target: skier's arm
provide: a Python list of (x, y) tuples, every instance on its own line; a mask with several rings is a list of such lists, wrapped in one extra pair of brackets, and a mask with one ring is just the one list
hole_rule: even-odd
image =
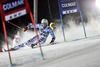
[(55, 36), (51, 28), (50, 27), (50, 31), (49, 32), (52, 38), (52, 39), (50, 43), (54, 43), (55, 39)]
[[(34, 27), (32, 23), (29, 24), (29, 25), (23, 28), (24, 31), (28, 30), (26, 29), (30, 29), (34, 28)], [(36, 28), (39, 28), (40, 24), (36, 24)]]
[[(31, 22), (27, 27), (29, 29), (34, 28), (34, 26)], [(40, 24), (36, 24), (36, 28), (39, 28)]]

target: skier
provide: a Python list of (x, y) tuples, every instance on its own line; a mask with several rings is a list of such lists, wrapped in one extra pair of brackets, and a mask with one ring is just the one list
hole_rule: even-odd
[[(47, 38), (49, 34), (53, 37), (52, 38), (50, 42), (50, 44), (54, 44), (55, 38), (55, 36), (52, 30), (48, 25), (48, 20), (46, 19), (42, 19), (41, 22), (41, 24), (36, 24), (36, 28), (40, 29), (39, 30), (39, 40), (40, 44), (44, 44), (45, 43)], [(30, 46), (31, 44), (32, 49), (35, 45), (39, 45), (38, 44), (37, 36), (36, 36), (32, 38), (28, 40), (28, 41), (23, 43), (19, 45), (14, 47), (14, 49), (18, 49), (25, 46), (25, 45)], [(33, 23), (30, 23), (29, 25), (22, 29), (25, 31), (28, 29), (31, 29), (35, 27), (31, 24)]]

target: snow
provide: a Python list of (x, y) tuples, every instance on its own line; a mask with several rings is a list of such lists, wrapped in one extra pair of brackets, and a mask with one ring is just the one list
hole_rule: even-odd
[[(100, 24), (98, 23), (96, 24), (98, 25), (96, 25), (92, 23), (86, 26), (87, 36), (89, 37), (85, 38), (83, 30), (82, 25), (78, 26), (76, 26), (72, 23), (71, 22), (72, 27), (68, 29), (65, 29), (66, 42), (64, 42), (61, 28), (59, 27), (55, 33), (56, 35), (56, 39), (55, 43), (57, 44), (53, 45), (48, 45), (49, 41), (50, 43), (51, 38), (49, 35), (49, 37), (46, 42), (46, 43), (41, 46), (43, 46), (42, 48), (44, 55), (44, 57), (45, 59), (42, 58), (41, 53), (39, 47), (33, 49), (27, 46), (18, 50), (9, 52), (11, 53), (11, 57), (13, 65), (13, 67), (34, 67), (32, 66), (37, 67), (100, 67), (100, 35), (99, 37), (100, 32), (99, 30)], [(8, 52), (3, 52), (1, 53), (0, 54), (0, 67), (11, 67), (10, 62), (8, 55)], [(31, 38), (33, 35), (34, 37), (34, 32), (32, 31), (25, 31), (27, 32), (22, 32), (21, 42), (24, 42)], [(6, 46), (3, 47), (6, 49)]]
[[(91, 16), (87, 19), (89, 19), (89, 23), (86, 25), (85, 26), (86, 30), (87, 38), (85, 38), (83, 28), (81, 22), (79, 26), (75, 26), (74, 22), (72, 21), (69, 22), (71, 27), (68, 29), (65, 28), (65, 32), (66, 42), (64, 42), (64, 41), (61, 28), (59, 25), (59, 27), (55, 33), (56, 35), (56, 41), (54, 41), (58, 44), (52, 45), (48, 45), (48, 44), (50, 41), (51, 37), (49, 35), (49, 37), (46, 42), (46, 43), (41, 46), (43, 46), (42, 48), (44, 55), (44, 57), (45, 59), (42, 58), (41, 53), (39, 47), (33, 49), (29, 47), (26, 46), (26, 47), (20, 49), (15, 51), (13, 51), (9, 52), (11, 53), (11, 57), (13, 65), (13, 67), (100, 67), (100, 35), (99, 37), (100, 33), (100, 23), (98, 23), (99, 20), (96, 21), (95, 18), (90, 15)], [(0, 53), (0, 67), (11, 67), (8, 55), (8, 52), (4, 52)], [(26, 41), (34, 36), (34, 32), (32, 31), (25, 31), (27, 32), (22, 32), (21, 39), (21, 43)], [(6, 46), (2, 46), (6, 49), (7, 49)], [(12, 41), (10, 38), (9, 36), (9, 40)], [(11, 41), (10, 44), (12, 43)], [(90, 14), (92, 14), (91, 12)]]
[[(100, 67), (100, 57), (99, 59), (100, 55), (100, 36), (96, 36), (98, 37), (92, 37), (84, 39), (76, 40), (76, 41), (60, 42), (54, 45), (44, 46), (42, 47), (44, 55), (45, 60), (43, 60), (41, 56), (40, 50), (41, 49), (37, 48), (32, 49), (28, 47), (25, 47), (19, 50), (13, 51), (11, 51), (12, 62), (14, 66), (15, 67), (34, 67), (32, 66), (37, 67)], [(0, 53), (0, 67), (10, 67), (9, 58), (8, 59), (8, 54), (7, 52), (4, 52)]]

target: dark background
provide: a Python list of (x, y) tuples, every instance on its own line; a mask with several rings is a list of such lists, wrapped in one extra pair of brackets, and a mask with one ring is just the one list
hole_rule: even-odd
[[(43, 0), (38, 0), (38, 23), (40, 23), (42, 18), (47, 18), (50, 22), (50, 17), (48, 5), (48, 0)], [(10, 21), (11, 23), (15, 23), (14, 24), (19, 26), (23, 28), (24, 27), (30, 23), (31, 23), (31, 20), (29, 14), (23, 16), (22, 17), (11, 20)], [(59, 18), (58, 4), (57, 1), (58, 0), (49, 0), (50, 1), (49, 4), (50, 7), (52, 11), (51, 12), (51, 13), (55, 13), (56, 14), (52, 14), (53, 20), (55, 18)], [(7, 31), (7, 35), (13, 39), (14, 35), (15, 33), (16, 35), (17, 30), (21, 30), (20, 29), (12, 25), (7, 22), (5, 22)], [(5, 41), (3, 29), (2, 25), (1, 16), (0, 17), (0, 44), (1, 46), (3, 41), (4, 42)], [(33, 6), (34, 2), (33, 4), (33, 0), (28, 0), (29, 2), (30, 7), (33, 14), (33, 8), (34, 10)]]
[[(48, 0), (38, 0), (38, 22), (39, 24), (42, 18), (46, 18), (50, 21), (49, 22), (56, 20), (54, 19), (60, 19), (59, 16), (59, 15), (58, 0), (49, 0), (49, 6), (48, 4)], [(83, 14), (83, 18), (84, 18), (86, 24), (88, 22), (87, 15), (86, 16), (85, 11), (89, 11), (87, 9), (91, 10), (93, 8), (95, 0), (79, 0), (81, 10)], [(23, 28), (24, 27), (27, 25), (29, 24), (27, 23), (31, 23), (31, 20), (29, 14), (26, 15), (19, 18), (17, 18), (13, 20), (9, 21)], [(17, 30), (21, 30), (20, 29), (6, 22), (5, 21), (7, 31), (7, 35), (12, 38), (15, 36), (12, 34), (15, 34)], [(77, 13), (68, 15), (67, 14), (66, 21), (70, 18), (74, 18), (77, 24), (81, 23), (80, 22), (80, 17), (79, 13)], [(2, 26), (1, 15), (0, 18), (0, 45), (3, 44), (1, 43), (5, 41), (4, 36), (3, 27)], [(32, 12), (33, 12), (33, 0), (28, 0), (29, 2), (30, 7)], [(50, 20), (50, 14), (48, 6), (49, 7), (50, 6), (52, 20)], [(64, 22), (65, 25), (67, 22)]]

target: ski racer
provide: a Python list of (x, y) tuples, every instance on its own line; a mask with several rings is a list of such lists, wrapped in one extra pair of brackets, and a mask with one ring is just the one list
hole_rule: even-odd
[[(38, 33), (39, 37), (39, 40), (40, 44), (44, 44), (45, 43), (48, 36), (50, 34), (52, 38), (50, 42), (50, 44), (53, 44), (55, 40), (55, 36), (52, 29), (48, 26), (48, 20), (46, 19), (42, 19), (41, 22), (41, 24), (36, 24), (36, 28), (40, 29), (39, 30), (39, 35)], [(32, 48), (36, 45), (38, 44), (37, 36), (36, 36), (32, 38), (28, 40), (28, 41), (14, 47), (14, 49), (18, 49), (25, 46), (25, 45), (30, 46), (30, 44)], [(31, 24), (33, 23), (30, 24), (24, 28), (23, 28), (25, 32), (27, 29), (31, 29), (35, 27)]]

